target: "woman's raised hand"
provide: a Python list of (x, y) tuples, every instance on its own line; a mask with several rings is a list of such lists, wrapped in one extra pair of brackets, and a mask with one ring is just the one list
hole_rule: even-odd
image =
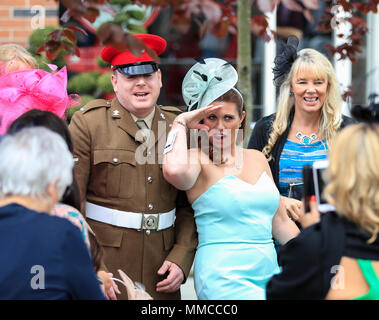
[(203, 108), (191, 111), (182, 113), (179, 116), (178, 115), (174, 121), (182, 122), (190, 129), (209, 130), (210, 128), (206, 125), (201, 123), (201, 122), (215, 111), (221, 108), (223, 106), (215, 104), (212, 104), (208, 106)]

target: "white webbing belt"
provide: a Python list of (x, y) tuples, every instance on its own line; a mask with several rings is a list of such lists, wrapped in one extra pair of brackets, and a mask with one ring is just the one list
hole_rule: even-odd
[(169, 212), (152, 214), (130, 212), (122, 211), (101, 206), (88, 202), (86, 202), (86, 217), (91, 219), (116, 226), (121, 227), (136, 229), (145, 229), (162, 230), (170, 227), (174, 224), (175, 220), (175, 215), (176, 211), (175, 208)]

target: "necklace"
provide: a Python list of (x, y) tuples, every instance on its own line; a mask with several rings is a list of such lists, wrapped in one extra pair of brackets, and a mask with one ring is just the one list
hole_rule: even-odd
[(317, 139), (317, 134), (315, 133), (309, 134), (311, 135), (306, 135), (299, 131), (296, 134), (296, 138), (301, 142), (299, 143), (305, 144), (309, 144), (313, 141)]
[(230, 165), (234, 166), (237, 170), (241, 170), (242, 166), (241, 164), (236, 162), (234, 163), (230, 162), (229, 164), (229, 158), (222, 159), (225, 160), (220, 163), (215, 165), (217, 166), (222, 165)]

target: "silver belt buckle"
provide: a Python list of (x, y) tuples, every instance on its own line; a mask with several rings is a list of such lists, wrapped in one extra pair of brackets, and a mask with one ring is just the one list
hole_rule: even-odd
[(159, 214), (157, 217), (153, 215), (147, 215), (143, 214), (142, 221), (141, 229), (155, 230), (158, 229), (159, 218)]

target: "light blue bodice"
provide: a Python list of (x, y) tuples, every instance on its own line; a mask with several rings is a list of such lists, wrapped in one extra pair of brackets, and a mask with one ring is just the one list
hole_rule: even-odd
[(199, 299), (265, 299), (265, 285), (272, 275), (279, 271), (276, 254), (272, 239), (272, 220), (279, 204), (280, 196), (275, 184), (264, 171), (256, 183), (252, 185), (232, 175), (224, 177), (217, 182), (195, 200), (192, 205), (195, 213), (195, 218), (199, 239), (194, 268), (195, 286)]

